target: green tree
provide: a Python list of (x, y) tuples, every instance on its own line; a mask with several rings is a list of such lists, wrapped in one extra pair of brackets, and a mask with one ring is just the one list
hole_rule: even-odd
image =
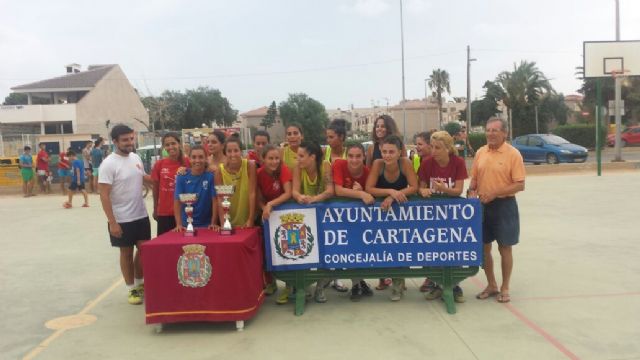
[(142, 99), (143, 104), (148, 110), (151, 118), (155, 123), (156, 129), (172, 129), (179, 130), (185, 128), (193, 128), (200, 127), (203, 123), (208, 126), (213, 122), (220, 126), (228, 127), (233, 125), (237, 118), (237, 110), (233, 109), (227, 99), (221, 95), (219, 90), (206, 87), (199, 87), (196, 89), (189, 89), (184, 92), (169, 90), (164, 91), (159, 97), (146, 97)]
[[(2, 105), (28, 105), (28, 98), (27, 94), (19, 93), (10, 93), (3, 101)], [(32, 104), (36, 105), (41, 104), (48, 104), (50, 100), (37, 97), (32, 97)]]
[(28, 99), (27, 94), (17, 93), (12, 93), (5, 97), (4, 101), (1, 105), (25, 105), (28, 103)]
[[(503, 97), (501, 87), (490, 81), (486, 81), (483, 87), (485, 90), (485, 94), (482, 99), (471, 101), (471, 126), (484, 126), (488, 119), (500, 113), (498, 106), (498, 101)], [(459, 121), (466, 121), (466, 109), (460, 112)]]
[(295, 93), (289, 95), (288, 99), (279, 104), (279, 113), (285, 127), (291, 123), (299, 123), (303, 129), (305, 139), (321, 143), (325, 141), (325, 129), (328, 124), (328, 116), (325, 107), (321, 103), (314, 99), (303, 93)]
[(544, 74), (538, 69), (535, 62), (530, 62), (522, 60), (519, 65), (514, 63), (513, 71), (503, 71), (496, 78), (494, 82), (497, 87), (492, 87), (491, 90), (494, 96), (499, 97), (508, 111), (508, 120), (512, 127), (514, 137), (530, 132), (532, 128), (535, 130), (535, 107), (546, 93), (554, 93), (554, 90)]
[(237, 115), (238, 111), (232, 108), (227, 98), (223, 97), (219, 90), (206, 87), (199, 87), (194, 90), (187, 90), (185, 94), (187, 98), (186, 115), (183, 123), (183, 127), (198, 127), (203, 123), (208, 125), (214, 122), (219, 126), (224, 127), (230, 127), (237, 119)]
[(565, 103), (563, 94), (557, 94), (549, 93), (540, 100), (538, 106), (538, 112), (540, 127), (538, 132), (547, 133), (549, 129), (548, 126), (550, 122), (555, 121), (560, 125), (565, 125), (566, 123), (569, 110)]
[(454, 121), (450, 122), (449, 122), (444, 125), (444, 130), (448, 132), (451, 136), (455, 136), (456, 135), (460, 132), (461, 128), (461, 125), (457, 122), (452, 122)]
[[(636, 123), (640, 122), (640, 78), (636, 77), (628, 77), (623, 82), (621, 89), (621, 97), (625, 103), (625, 116), (622, 117), (623, 123)], [(597, 79), (584, 79), (582, 87), (577, 91), (584, 95), (582, 109), (590, 114), (587, 117), (589, 123), (595, 123), (596, 87)], [(601, 79), (602, 101), (602, 105), (606, 107), (609, 100), (614, 100), (615, 93), (614, 82), (612, 78)]]
[(269, 107), (266, 115), (261, 121), (260, 126), (263, 126), (265, 131), (266, 130), (274, 125), (276, 120), (277, 114), (277, 107), (275, 101), (272, 101), (272, 102)]
[(449, 75), (447, 71), (438, 68), (433, 71), (428, 80), (428, 84), (437, 100), (439, 107), (438, 116), (439, 120), (440, 128), (442, 128), (442, 106), (443, 102), (442, 95), (444, 92), (451, 93), (449, 78)]

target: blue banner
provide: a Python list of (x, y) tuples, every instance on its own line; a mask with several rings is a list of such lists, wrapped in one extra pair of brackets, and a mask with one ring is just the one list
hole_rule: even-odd
[(331, 201), (310, 206), (289, 203), (275, 208), (264, 227), (268, 270), (288, 270), (318, 268), (364, 268), (430, 266), (479, 266), (482, 262), (482, 207), (478, 199), (448, 198), (414, 199), (401, 205), (395, 204), (387, 212), (380, 209), (379, 202), (370, 206), (354, 201)]

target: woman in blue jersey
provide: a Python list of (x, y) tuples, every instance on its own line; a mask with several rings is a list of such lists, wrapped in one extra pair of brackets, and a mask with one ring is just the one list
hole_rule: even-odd
[(180, 232), (185, 230), (186, 222), (185, 205), (180, 202), (180, 194), (191, 193), (197, 194), (197, 199), (193, 205), (193, 226), (197, 228), (207, 227), (211, 229), (217, 228), (217, 203), (214, 182), (214, 173), (207, 171), (207, 156), (203, 146), (197, 145), (190, 148), (189, 157), (191, 168), (186, 170), (184, 174), (176, 177), (174, 204), (174, 213), (176, 224), (174, 231)]

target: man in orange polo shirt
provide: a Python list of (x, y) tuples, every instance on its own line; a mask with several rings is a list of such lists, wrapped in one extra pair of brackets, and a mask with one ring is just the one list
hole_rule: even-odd
[[(519, 242), (519, 215), (515, 194), (525, 188), (525, 170), (522, 157), (519, 151), (506, 142), (508, 131), (506, 122), (499, 118), (490, 118), (486, 125), (486, 132), (487, 144), (477, 151), (472, 168), (472, 177), (469, 188), (469, 197), (478, 197), (483, 204), (483, 213), (484, 271), (489, 285), (475, 297), (482, 300), (496, 295), (498, 302), (505, 303), (510, 301), (509, 285), (513, 266), (512, 246)], [(495, 278), (493, 259), (491, 254), (492, 244), (494, 240), (498, 243), (498, 249), (501, 256), (502, 285), (499, 289)]]

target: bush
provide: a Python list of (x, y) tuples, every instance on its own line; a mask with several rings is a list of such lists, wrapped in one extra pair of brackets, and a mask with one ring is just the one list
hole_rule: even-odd
[[(563, 138), (572, 143), (580, 145), (589, 149), (596, 149), (595, 129), (595, 125), (591, 124), (576, 124), (574, 125), (565, 125), (559, 126), (552, 131), (552, 133)], [(601, 144), (603, 148), (606, 143), (607, 132), (605, 127), (601, 127), (600, 134), (601, 132)]]
[(486, 145), (486, 137), (484, 132), (475, 132), (473, 133), (469, 133), (468, 135), (468, 139), (470, 144), (473, 149), (477, 151), (482, 146)]
[(460, 132), (461, 128), (461, 126), (459, 123), (455, 122), (449, 122), (444, 125), (444, 130), (448, 132), (451, 136), (455, 136), (456, 135)]

